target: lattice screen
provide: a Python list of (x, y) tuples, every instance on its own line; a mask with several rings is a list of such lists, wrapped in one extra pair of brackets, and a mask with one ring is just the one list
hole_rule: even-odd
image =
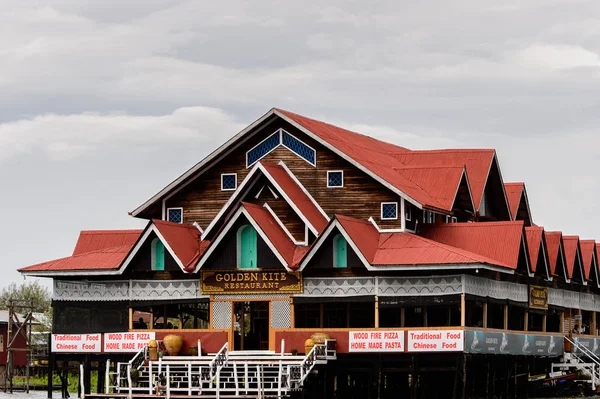
[(271, 328), (291, 328), (291, 310), (290, 301), (280, 300), (276, 301), (271, 301)]
[(212, 329), (227, 329), (231, 328), (232, 324), (232, 313), (233, 311), (232, 306), (232, 302), (213, 302), (212, 313)]

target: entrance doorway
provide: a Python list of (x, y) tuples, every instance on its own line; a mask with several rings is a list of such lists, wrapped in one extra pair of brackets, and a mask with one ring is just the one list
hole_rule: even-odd
[(234, 350), (269, 350), (269, 301), (249, 301), (247, 302), (234, 302), (234, 319), (233, 323), (234, 337)]

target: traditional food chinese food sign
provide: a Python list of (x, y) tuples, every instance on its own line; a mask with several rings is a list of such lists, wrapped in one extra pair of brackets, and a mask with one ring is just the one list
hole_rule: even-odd
[(529, 288), (529, 307), (533, 309), (537, 309), (548, 310), (548, 289), (545, 287), (530, 285)]
[(248, 294), (271, 293), (301, 293), (303, 289), (301, 272), (272, 271), (268, 271), (260, 270), (224, 271), (202, 271), (201, 276), (201, 290), (202, 294)]

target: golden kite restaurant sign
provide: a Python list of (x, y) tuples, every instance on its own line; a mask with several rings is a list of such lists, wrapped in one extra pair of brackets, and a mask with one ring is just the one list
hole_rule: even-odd
[(533, 309), (537, 309), (548, 310), (548, 291), (547, 287), (543, 287), (531, 285), (529, 287), (529, 307)]
[(269, 293), (302, 293), (303, 288), (301, 272), (271, 271), (256, 270), (216, 271), (212, 270), (210, 271), (202, 271), (201, 276), (201, 290), (202, 294), (246, 294)]

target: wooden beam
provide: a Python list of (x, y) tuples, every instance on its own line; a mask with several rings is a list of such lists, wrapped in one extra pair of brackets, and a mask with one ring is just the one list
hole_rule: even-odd
[(461, 297), (461, 325), (463, 328), (466, 324), (466, 299), (464, 294), (462, 294)]
[(503, 323), (503, 328), (504, 330), (508, 330), (508, 305), (504, 305)]
[(529, 322), (529, 312), (526, 310), (524, 313), (524, 331), (529, 331), (528, 320)]
[(324, 328), (324, 304), (322, 303), (320, 303), (320, 328)]
[(400, 311), (400, 325), (401, 327), (405, 327), (405, 308), (401, 308)]
[[(564, 328), (565, 316), (564, 312), (560, 312), (560, 330), (558, 330), (564, 334), (565, 334)], [(568, 334), (569, 332), (570, 331), (565, 332)]]
[(483, 328), (487, 328), (488, 310), (488, 305), (489, 304), (485, 303), (483, 305), (483, 320), (482, 324)]
[(129, 328), (130, 330), (133, 329), (133, 313), (134, 315), (133, 308), (131, 307), (129, 307)]
[(295, 328), (295, 311), (294, 298), (292, 295), (290, 303), (290, 305), (291, 324), (291, 328)]
[(597, 329), (596, 316), (596, 312), (594, 311), (592, 312), (591, 313), (590, 334), (593, 335), (597, 335)]
[(545, 314), (543, 315), (542, 324), (542, 332), (546, 332), (547, 330), (547, 315)]

